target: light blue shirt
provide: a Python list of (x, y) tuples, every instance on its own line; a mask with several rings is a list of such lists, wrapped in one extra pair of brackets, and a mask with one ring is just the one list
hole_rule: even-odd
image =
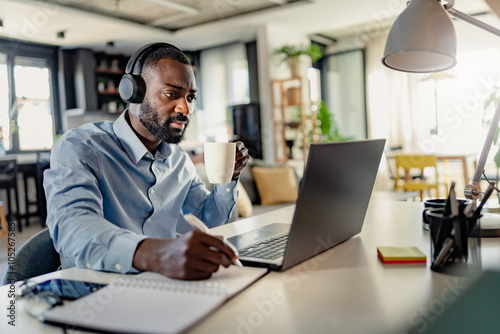
[(133, 257), (139, 242), (149, 237), (175, 238), (178, 223), (183, 222), (182, 213), (194, 213), (211, 227), (227, 223), (237, 199), (237, 189), (235, 180), (226, 185), (216, 185), (213, 191), (209, 192), (196, 173), (195, 167), (188, 155), (179, 145), (162, 143), (153, 156), (136, 136), (125, 117), (126, 111), (114, 122), (102, 122), (90, 124), (66, 132), (55, 144), (51, 154), (50, 167), (44, 174), (44, 184), (48, 206), (47, 224), (64, 268), (75, 266), (124, 273), (137, 271), (132, 266)]

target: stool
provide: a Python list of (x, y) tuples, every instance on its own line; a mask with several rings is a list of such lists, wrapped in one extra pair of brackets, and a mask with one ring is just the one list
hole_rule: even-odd
[[(37, 152), (37, 156), (36, 163), (30, 164), (24, 164), (19, 166), (19, 170), (23, 175), (25, 210), (25, 218), (27, 227), (30, 223), (30, 217), (40, 217), (41, 226), (44, 227), (47, 213), (46, 212), (46, 206), (45, 195), (43, 187), (43, 172), (50, 167), (49, 158), (50, 152)], [(29, 189), (33, 189), (29, 185), (30, 179), (33, 180), (35, 193), (35, 199), (30, 199), (29, 193)], [(31, 206), (34, 206), (35, 211), (30, 211)]]
[(1, 224), (0, 238), (5, 238), (6, 248), (7, 246), (7, 253), (9, 249), (8, 238), (8, 225), (5, 213), (3, 206), (3, 202), (0, 202), (0, 226)]
[(7, 197), (8, 211), (9, 216), (13, 214), (11, 199), (11, 190), (14, 190), (16, 211), (15, 217), (18, 223), (18, 227), (20, 232), (22, 231), (22, 227), (20, 219), (19, 200), (17, 179), (18, 169), (17, 159), (10, 159), (8, 160), (0, 160), (0, 189), (5, 189), (7, 193)]

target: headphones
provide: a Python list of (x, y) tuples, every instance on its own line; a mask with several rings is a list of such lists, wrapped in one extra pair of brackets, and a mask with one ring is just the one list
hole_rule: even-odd
[(155, 49), (164, 47), (171, 48), (183, 52), (173, 45), (166, 43), (152, 43), (144, 46), (137, 50), (130, 58), (126, 66), (125, 73), (122, 77), (119, 84), (119, 94), (124, 101), (128, 103), (142, 103), (146, 92), (146, 83), (140, 74), (132, 74), (137, 61), (141, 56), (147, 52), (151, 52)]

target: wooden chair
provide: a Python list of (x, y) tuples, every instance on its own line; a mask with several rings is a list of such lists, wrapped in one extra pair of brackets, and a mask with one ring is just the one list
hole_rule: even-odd
[[(438, 173), (436, 156), (432, 155), (407, 155), (399, 154), (395, 156), (397, 172), (395, 174), (395, 189), (402, 189), (405, 191), (411, 192), (418, 191), (420, 195), (420, 199), (422, 200), (424, 190), (430, 191), (431, 189), (435, 189), (437, 198), (439, 198)], [(434, 174), (435, 182), (430, 183), (425, 176), (424, 171), (427, 168), (434, 168)], [(404, 178), (402, 184), (398, 171), (404, 170)], [(411, 172), (418, 169), (419, 178), (414, 178)]]
[(0, 189), (5, 189), (7, 194), (8, 214), (10, 217), (14, 211), (12, 207), (11, 198), (11, 191), (14, 190), (14, 199), (16, 208), (15, 215), (16, 219), (18, 223), (18, 227), (20, 232), (22, 231), (22, 226), (20, 220), (19, 200), (17, 179), (18, 169), (17, 161), (14, 159), (7, 160), (0, 160)]
[(7, 221), (6, 216), (3, 205), (3, 202), (0, 201), (0, 223), (1, 225), (0, 238), (4, 238), (6, 243), (7, 251), (7, 253), (9, 248), (8, 241), (8, 225)]
[[(394, 181), (395, 181), (395, 175), (397, 171), (396, 165), (395, 162), (395, 155), (400, 154), (401, 151), (402, 153), (403, 147), (401, 146), (397, 146), (387, 147), (387, 145), (384, 149), (384, 154), (386, 158), (387, 165), (390, 179)], [(396, 181), (394, 184), (394, 191), (396, 188)]]

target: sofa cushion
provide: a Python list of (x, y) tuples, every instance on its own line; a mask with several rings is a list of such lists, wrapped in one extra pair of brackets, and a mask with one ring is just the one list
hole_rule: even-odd
[(238, 182), (237, 188), (239, 193), (238, 196), (236, 204), (238, 210), (239, 216), (240, 217), (248, 217), (252, 216), (253, 208), (253, 206), (250, 199), (241, 182)]
[(251, 203), (254, 204), (260, 204), (260, 198), (257, 187), (255, 183), (254, 177), (252, 172), (250, 163), (241, 171), (240, 175), (239, 180), (246, 192), (248, 196)]
[(296, 202), (298, 195), (298, 185), (295, 173), (292, 167), (285, 167), (266, 168), (260, 167), (253, 167), (252, 171), (261, 201), (261, 205), (266, 205)]

